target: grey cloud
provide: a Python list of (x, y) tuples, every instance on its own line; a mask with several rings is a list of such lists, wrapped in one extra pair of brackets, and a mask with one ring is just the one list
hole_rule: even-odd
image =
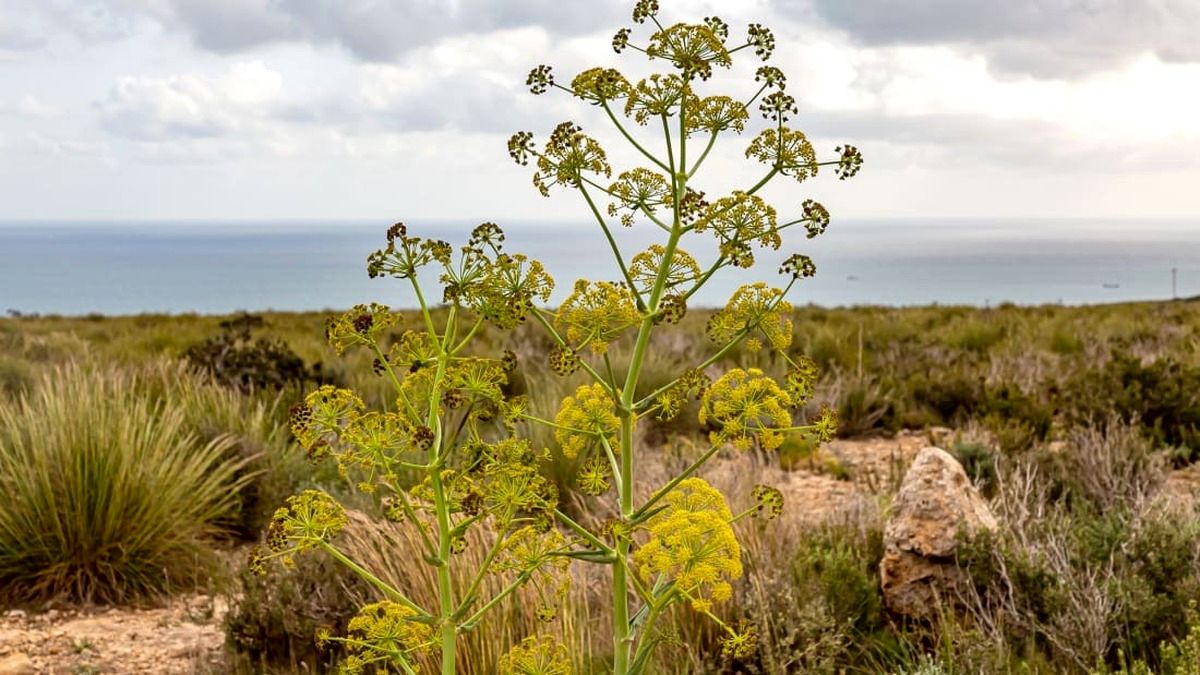
[(183, 30), (201, 47), (218, 52), (231, 52), (269, 43), (297, 41), (338, 44), (364, 60), (389, 61), (411, 49), (453, 34), (535, 25), (565, 34), (586, 31), (616, 19), (618, 5), (609, 0), (589, 2), (586, 9), (571, 3), (548, 0), (462, 0), (457, 3), (438, 0), (166, 0), (156, 6), (155, 15), (163, 24)]
[(331, 127), (350, 135), (436, 131), (458, 131), (468, 133), (507, 134), (523, 128), (547, 128), (559, 120), (551, 106), (541, 105), (523, 90), (514, 91), (473, 73), (460, 72), (440, 78), (435, 84), (412, 90), (384, 105), (368, 106), (351, 97), (346, 97), (286, 106), (278, 113), (277, 118), (283, 121)]
[[(1039, 120), (1005, 120), (958, 114), (896, 115), (877, 111), (855, 112), (820, 112), (801, 113), (797, 126), (815, 139), (830, 139), (829, 143), (849, 143), (860, 147), (869, 163), (872, 154), (870, 146), (884, 144), (915, 149), (923, 148), (937, 153), (939, 165), (987, 164), (1016, 171), (1042, 169), (1069, 172), (1094, 170), (1098, 168), (1132, 170), (1194, 169), (1200, 166), (1200, 157), (1193, 147), (1176, 144), (1143, 147), (1131, 146), (1112, 147), (1084, 144), (1072, 138), (1066, 129), (1049, 121)], [(819, 154), (831, 152), (833, 147), (818, 146)]]
[(864, 43), (874, 45), (913, 44), (964, 44), (982, 50), (996, 69), (1052, 77), (1071, 77), (1111, 67), (1140, 53), (1151, 52), (1168, 61), (1200, 62), (1200, 2), (1187, 0), (856, 0), (780, 0), (779, 9), (801, 18), (813, 13)]
[(15, 20), (6, 12), (4, 6), (0, 4), (0, 51), (31, 51), (41, 48), (45, 43), (45, 38), (30, 31), (26, 28), (17, 24)]

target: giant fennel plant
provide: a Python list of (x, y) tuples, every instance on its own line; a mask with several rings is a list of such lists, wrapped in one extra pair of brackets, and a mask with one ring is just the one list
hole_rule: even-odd
[[(556, 310), (546, 307), (555, 283), (539, 262), (503, 250), (504, 235), (494, 223), (481, 224), (458, 251), (445, 242), (410, 236), (402, 224), (388, 230), (386, 247), (369, 256), (368, 274), (408, 281), (420, 307), (420, 328), (398, 333), (399, 314), (382, 305), (360, 306), (329, 323), (327, 337), (335, 349), (364, 348), (373, 354), (376, 372), (394, 385), (395, 403), (386, 410), (369, 410), (354, 392), (326, 386), (293, 409), (292, 431), (315, 459), (331, 457), (362, 491), (378, 494), (387, 518), (407, 522), (418, 531), (422, 550), (395, 552), (436, 568), (438, 607), (422, 607), (344, 554), (335, 539), (348, 520), (342, 506), (325, 492), (306, 490), (277, 511), (252, 565), (279, 558), (286, 564), (307, 548), (326, 551), (378, 588), (383, 600), (363, 607), (344, 635), (322, 634), (319, 639), (340, 642), (348, 653), (343, 670), (356, 672), (384, 665), (415, 673), (423, 656), (439, 651), (442, 673), (454, 673), (456, 638), (487, 619), (488, 611), (522, 588), (532, 589), (539, 614), (550, 619), (569, 588), (571, 562), (611, 567), (612, 673), (644, 673), (664, 634), (658, 624), (675, 604), (708, 616), (724, 631), (723, 653), (743, 658), (756, 648), (753, 626), (725, 623), (715, 611), (744, 571), (734, 524), (743, 517), (775, 518), (784, 506), (779, 490), (761, 485), (731, 498), (750, 507), (735, 513), (727, 497), (696, 474), (722, 447), (776, 449), (791, 432), (830, 437), (837, 423), (828, 409), (806, 424), (795, 421), (812, 394), (816, 372), (811, 362), (790, 352), (793, 333), (787, 294), (798, 281), (816, 273), (810, 257), (794, 254), (781, 265), (782, 288), (759, 282), (739, 288), (707, 323), (710, 354), (652, 392), (636, 394), (653, 335), (680, 321), (692, 297), (723, 269), (753, 267), (757, 249), (781, 249), (785, 234), (799, 226), (810, 239), (825, 231), (831, 216), (819, 203), (807, 199), (786, 219), (759, 194), (775, 178), (806, 182), (828, 165), (841, 180), (857, 174), (863, 159), (854, 146), (839, 147), (830, 161), (820, 161), (807, 136), (787, 124), (798, 108), (780, 68), (762, 64), (746, 97), (705, 93), (710, 79), (743, 52), (767, 62), (775, 48), (775, 36), (760, 24), (750, 24), (745, 39), (731, 41), (729, 26), (714, 16), (697, 23), (663, 24), (655, 0), (638, 0), (631, 18), (650, 33), (642, 44), (624, 27), (612, 39), (616, 53), (637, 52), (668, 69), (634, 81), (612, 68), (589, 68), (563, 84), (546, 65), (533, 69), (526, 82), (535, 95), (557, 90), (596, 107), (647, 165), (615, 174), (600, 143), (571, 121), (561, 123), (540, 146), (529, 132), (514, 133), (507, 145), (513, 161), (536, 166), (532, 182), (544, 197), (556, 190), (577, 192), (612, 250), (614, 281), (578, 280)], [(589, 381), (563, 400), (553, 420), (533, 416), (523, 398), (506, 393), (514, 355), (478, 356), (472, 341), (484, 322), (506, 331), (532, 319), (554, 343), (547, 362), (561, 376), (583, 370)], [(663, 485), (639, 487), (637, 426), (645, 418), (671, 419), (697, 400), (699, 422), (710, 430), (707, 450)], [(533, 446), (523, 430), (534, 423), (549, 426), (564, 455), (579, 460), (578, 486), (584, 493), (612, 499), (618, 516), (591, 530), (559, 510), (554, 485), (537, 471), (547, 449)], [(766, 121), (746, 146), (745, 157), (763, 165), (759, 180), (712, 197), (694, 186), (719, 137), (747, 133), (754, 111)], [(476, 664), (503, 673), (570, 673), (569, 649), (549, 636), (533, 636), (518, 644), (496, 664)], [(755, 367), (713, 372), (737, 346), (750, 351), (773, 350), (791, 367), (781, 382)], [(469, 528), (485, 528), (489, 548), (476, 569), (454, 575)], [(661, 229), (661, 241), (629, 257), (613, 234), (617, 226)], [(703, 262), (680, 246), (701, 237), (716, 240), (716, 254)], [(628, 368), (618, 378), (608, 348), (619, 341), (628, 352)], [(424, 291), (433, 270), (442, 289), (441, 308), (432, 307)], [(499, 592), (483, 598), (488, 575), (504, 576)]]

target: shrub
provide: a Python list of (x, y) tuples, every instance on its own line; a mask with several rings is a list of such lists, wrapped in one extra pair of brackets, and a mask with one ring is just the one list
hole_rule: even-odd
[(1106, 365), (1099, 369), (1084, 371), (1067, 380), (1063, 388), (1061, 404), (1068, 422), (1084, 425), (1102, 420), (1114, 413), (1127, 423), (1141, 423), (1144, 431), (1155, 443), (1188, 447), (1181, 459), (1200, 457), (1200, 367), (1183, 362), (1172, 356), (1165, 356), (1144, 364), (1139, 358), (1117, 349)]
[(244, 314), (220, 322), (221, 332), (188, 348), (184, 353), (184, 359), (193, 368), (214, 378), (217, 382), (244, 391), (271, 389), (279, 390), (290, 385), (302, 385), (309, 382), (321, 384), (330, 380), (323, 372), (320, 362), (310, 366), (281, 340), (265, 337), (254, 338), (251, 333), (265, 324), (261, 316)]
[(979, 487), (985, 494), (989, 494), (995, 485), (996, 475), (995, 458), (985, 443), (974, 441), (960, 441), (953, 444), (949, 451), (962, 466), (975, 485)]
[(138, 378), (118, 371), (70, 366), (55, 368), (40, 379), (36, 392), (11, 403), (0, 403), (0, 489), (6, 504), (0, 512), (0, 595), (10, 600), (32, 600), (49, 597), (102, 602), (132, 601), (182, 587), (204, 575), (215, 554), (207, 539), (218, 532), (217, 523), (236, 507), (238, 462), (228, 461), (229, 440), (220, 438), (203, 445), (186, 427), (186, 410), (165, 402), (153, 403), (138, 395)]
[(283, 672), (329, 672), (343, 654), (336, 644), (324, 649), (318, 649), (316, 637), (320, 629), (343, 631), (358, 611), (360, 600), (366, 593), (366, 584), (344, 566), (324, 556), (310, 556), (301, 559), (290, 569), (276, 568), (261, 576), (243, 566), (238, 575), (238, 593), (233, 599), (225, 619), (226, 641), (239, 667), (246, 672), (263, 672), (273, 668)]

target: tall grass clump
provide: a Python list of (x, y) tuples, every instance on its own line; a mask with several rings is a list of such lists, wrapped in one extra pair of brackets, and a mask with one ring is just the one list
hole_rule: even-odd
[(141, 394), (139, 376), (117, 370), (71, 365), (45, 371), (33, 391), (10, 402), (0, 401), (0, 490), (6, 504), (0, 511), (0, 601), (32, 601), (51, 598), (88, 602), (125, 602), (143, 600), (199, 581), (214, 560), (214, 551), (206, 540), (220, 529), (216, 524), (227, 517), (237, 505), (239, 462), (230, 460), (231, 441), (223, 436), (204, 443), (188, 429), (185, 407), (164, 399), (155, 401)]

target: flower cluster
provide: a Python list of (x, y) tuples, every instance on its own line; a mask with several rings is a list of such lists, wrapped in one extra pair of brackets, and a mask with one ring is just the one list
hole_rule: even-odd
[(779, 173), (793, 177), (796, 181), (803, 181), (816, 175), (819, 168), (814, 147), (803, 133), (786, 127), (771, 127), (764, 130), (754, 138), (746, 151), (746, 157), (755, 159), (776, 169)]
[(710, 432), (710, 442), (717, 444), (728, 442), (739, 450), (749, 450), (756, 440), (764, 449), (776, 449), (783, 443), (785, 430), (791, 427), (792, 419), (790, 409), (795, 404), (788, 393), (773, 379), (757, 368), (741, 369), (736, 367), (718, 378), (707, 390), (701, 400), (699, 420), (702, 424), (711, 424), (718, 428)]
[(789, 275), (794, 279), (808, 278), (814, 276), (816, 272), (815, 262), (809, 256), (802, 254), (794, 254), (785, 260), (781, 265), (778, 273)]
[(847, 145), (845, 146), (839, 146), (836, 150), (840, 155), (838, 165), (835, 171), (840, 180), (844, 180), (857, 174), (863, 163), (863, 158), (861, 153), (855, 146)]
[[(631, 259), (628, 272), (640, 293), (648, 293), (655, 283), (659, 270), (663, 265), (667, 250), (665, 246), (658, 244), (653, 244), (646, 250), (638, 253)], [(696, 281), (701, 275), (699, 264), (692, 256), (677, 246), (671, 254), (670, 260), (666, 264), (665, 289), (671, 289), (681, 285)]]
[(761, 350), (761, 343), (755, 335), (756, 331), (761, 334), (772, 348), (782, 351), (790, 347), (793, 337), (793, 326), (791, 318), (792, 305), (783, 299), (785, 293), (780, 289), (770, 287), (761, 282), (741, 286), (728, 301), (724, 309), (714, 314), (709, 320), (706, 331), (711, 340), (718, 343), (726, 343), (744, 336), (748, 339), (743, 343), (749, 351)]
[(374, 303), (370, 305), (355, 305), (349, 312), (329, 320), (326, 326), (326, 339), (339, 355), (347, 348), (353, 346), (369, 345), (379, 340), (380, 336), (397, 323), (398, 317), (385, 305)]
[(760, 246), (778, 249), (783, 242), (777, 228), (777, 211), (760, 197), (736, 190), (732, 195), (720, 199), (708, 205), (703, 214), (695, 223), (694, 230), (701, 232), (711, 230), (720, 242), (720, 251), (739, 267), (749, 268), (755, 260), (749, 244), (756, 243)]
[(578, 187), (582, 184), (585, 172), (610, 177), (612, 171), (605, 152), (597, 141), (583, 133), (582, 128), (569, 121), (560, 124), (554, 129), (541, 154), (537, 154), (537, 171), (533, 177), (533, 182), (541, 194), (548, 197), (550, 188), (555, 186)]
[(348, 624), (346, 637), (335, 639), (345, 647), (347, 653), (340, 666), (340, 671), (352, 675), (367, 672), (369, 668), (374, 673), (376, 667), (392, 665), (412, 670), (414, 657), (429, 650), (434, 642), (433, 628), (427, 624), (416, 621), (417, 613), (412, 609), (396, 602), (382, 601), (363, 606), (358, 613)]
[(645, 125), (651, 118), (670, 115), (683, 104), (688, 97), (695, 97), (685, 77), (673, 74), (660, 74), (656, 73), (636, 83), (626, 103), (625, 114), (635, 120), (638, 124)]
[(575, 285), (573, 292), (564, 300), (554, 317), (554, 324), (576, 351), (589, 347), (594, 354), (602, 354), (606, 352), (609, 343), (640, 318), (629, 289), (611, 282), (590, 282), (586, 280), (578, 280)]
[(259, 573), (266, 573), (266, 561), (277, 557), (285, 567), (293, 567), (295, 554), (317, 546), (332, 539), (347, 525), (348, 519), (342, 506), (327, 494), (318, 490), (307, 490), (302, 493), (288, 498), (286, 505), (276, 510), (269, 524), (265, 537), (265, 545), (257, 548), (251, 555), (250, 569)]
[(498, 666), (499, 675), (572, 675), (573, 671), (569, 652), (566, 647), (551, 636), (544, 635), (527, 637), (514, 647), (500, 659)]
[(569, 550), (569, 544), (564, 536), (555, 529), (545, 530), (536, 526), (530, 525), (519, 529), (508, 536), (500, 547), (493, 571), (497, 573), (512, 572), (525, 577), (538, 596), (536, 613), (539, 618), (548, 621), (553, 619), (570, 588), (571, 578), (569, 569), (570, 559), (562, 554)]
[(484, 510), (496, 517), (496, 527), (503, 531), (519, 516), (529, 516), (540, 522), (548, 522), (549, 516), (557, 504), (558, 498), (556, 487), (539, 472), (539, 464), (545, 454), (535, 453), (527, 439), (507, 438), (494, 444), (484, 445), (481, 453), (484, 457), (481, 470), (480, 487)]
[(314, 457), (319, 457), (332, 443), (336, 442), (347, 427), (365, 408), (363, 401), (351, 391), (326, 384), (308, 395), (302, 403), (291, 409), (290, 424), (293, 434), (301, 445)]
[(581, 72), (572, 81), (571, 88), (577, 97), (597, 105), (627, 97), (633, 87), (619, 71), (611, 68), (596, 67)]
[(599, 384), (584, 385), (577, 388), (574, 394), (563, 399), (555, 419), (555, 437), (561, 448), (564, 456), (571, 459), (575, 458), (603, 439), (613, 448), (617, 448), (617, 432), (620, 422), (616, 412), (615, 402), (605, 388)]
[(615, 217), (620, 215), (622, 224), (629, 227), (633, 224), (634, 214), (641, 212), (653, 214), (661, 207), (671, 205), (673, 201), (671, 184), (666, 177), (649, 169), (643, 168), (636, 168), (621, 173), (608, 189), (608, 193), (617, 200), (608, 206), (608, 214)]
[(713, 65), (729, 68), (733, 61), (720, 36), (709, 24), (696, 24), (678, 23), (670, 27), (655, 32), (651, 37), (645, 52), (650, 59), (661, 58), (668, 60), (681, 71), (686, 79), (697, 77), (706, 80), (711, 77)]
[(661, 394), (656, 401), (658, 411), (656, 418), (662, 421), (668, 421), (675, 418), (689, 401), (698, 399), (706, 392), (712, 381), (710, 377), (697, 367), (684, 372), (671, 387)]
[(771, 486), (763, 485), (755, 485), (751, 494), (756, 503), (756, 514), (763, 517), (768, 520), (776, 518), (782, 514), (784, 503), (784, 499), (782, 493), (778, 489)]
[(738, 133), (744, 132), (749, 116), (743, 104), (727, 96), (716, 95), (698, 99), (689, 99), (685, 122), (689, 134), (702, 131), (716, 134), (731, 129)]
[(642, 580), (649, 584), (657, 574), (675, 582), (675, 588), (698, 611), (709, 611), (713, 603), (727, 600), (732, 594), (731, 582), (742, 576), (741, 549), (732, 528), (732, 515), (723, 495), (701, 478), (689, 478), (680, 482), (664, 499), (665, 507), (645, 524), (651, 538), (633, 556)]
[(814, 392), (818, 373), (817, 365), (813, 360), (805, 356), (801, 356), (794, 362), (794, 366), (788, 371), (785, 377), (785, 386), (788, 393), (791, 397), (794, 405), (802, 406), (810, 400)]
[(407, 227), (402, 223), (396, 223), (388, 229), (386, 234), (387, 242), (385, 248), (376, 251), (368, 256), (367, 270), (370, 277), (390, 276), (403, 279), (411, 279), (415, 277), (418, 269), (435, 261), (444, 264), (448, 264), (452, 253), (452, 248), (447, 242), (414, 237), (407, 235)]

